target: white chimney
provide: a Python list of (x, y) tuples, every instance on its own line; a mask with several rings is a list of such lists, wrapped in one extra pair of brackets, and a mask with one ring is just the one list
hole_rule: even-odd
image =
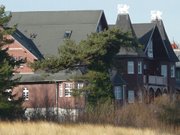
[(151, 20), (153, 21), (158, 20), (162, 20), (162, 12), (158, 10), (152, 10), (151, 13)]
[(118, 10), (118, 14), (128, 14), (129, 12), (128, 13), (129, 7), (129, 6), (125, 4), (118, 4), (117, 8)]

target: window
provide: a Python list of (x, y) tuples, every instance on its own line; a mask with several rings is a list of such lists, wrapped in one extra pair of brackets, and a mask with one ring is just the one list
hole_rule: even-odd
[(78, 83), (77, 85), (77, 89), (82, 89), (84, 85), (83, 83)]
[(97, 28), (97, 32), (101, 32), (102, 30), (102, 25), (100, 23)]
[(59, 84), (59, 97), (63, 97), (63, 88), (62, 84)]
[(69, 39), (71, 37), (72, 33), (72, 31), (71, 30), (67, 30), (66, 32), (65, 30), (64, 37), (64, 38)]
[(153, 44), (151, 39), (148, 44), (148, 48), (147, 53), (148, 57), (153, 58)]
[(26, 88), (24, 88), (23, 91), (23, 99), (27, 101), (28, 99), (29, 101), (29, 90)]
[(175, 76), (175, 66), (173, 65), (171, 65), (171, 77), (174, 78)]
[(128, 74), (134, 74), (134, 62), (132, 61), (128, 61)]
[(180, 72), (179, 68), (177, 69), (176, 70), (176, 79), (179, 80), (180, 80)]
[(142, 74), (142, 62), (140, 62), (142, 61), (138, 62), (138, 74)]
[(133, 90), (129, 90), (128, 93), (128, 103), (134, 103), (135, 98), (134, 95), (134, 91)]
[(73, 83), (65, 83), (65, 96), (67, 97), (71, 97), (71, 93), (73, 88)]
[(120, 86), (116, 86), (115, 85), (114, 90), (115, 99), (119, 100), (122, 99), (122, 88)]
[(165, 77), (167, 77), (167, 65), (161, 65), (161, 75)]

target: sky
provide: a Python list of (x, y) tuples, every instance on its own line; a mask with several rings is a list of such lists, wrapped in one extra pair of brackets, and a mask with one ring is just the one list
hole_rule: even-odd
[(117, 11), (117, 5), (120, 4), (125, 4), (129, 6), (129, 13), (132, 23), (147, 23), (151, 21), (151, 13), (150, 15), (151, 10), (158, 10), (162, 12), (162, 19), (165, 26), (165, 28), (171, 42), (176, 41), (179, 45), (180, 43), (180, 15), (179, 17), (180, 11), (180, 0), (0, 0), (0, 4), (4, 5), (5, 6), (7, 11), (13, 11), (11, 12), (20, 11), (54, 11), (75, 10), (104, 10), (105, 14), (108, 24), (115, 24), (117, 17), (118, 12)]

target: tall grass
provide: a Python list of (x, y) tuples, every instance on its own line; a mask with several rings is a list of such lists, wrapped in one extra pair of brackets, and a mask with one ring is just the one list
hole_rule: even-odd
[(145, 128), (143, 129), (128, 128), (122, 127), (117, 127), (109, 125), (102, 125), (82, 124), (67, 124), (61, 125), (53, 123), (43, 122), (0, 122), (0, 135), (180, 135), (177, 133), (169, 133), (164, 130), (158, 130)]

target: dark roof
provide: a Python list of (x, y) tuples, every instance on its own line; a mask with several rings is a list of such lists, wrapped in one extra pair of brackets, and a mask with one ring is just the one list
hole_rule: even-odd
[(157, 20), (151, 23), (155, 23), (159, 30), (163, 41), (166, 47), (168, 54), (169, 60), (172, 61), (176, 62), (179, 61), (173, 50), (171, 46), (171, 44), (168, 37), (166, 32), (165, 29), (164, 25), (162, 20)]
[(38, 58), (36, 59), (40, 59), (43, 58), (42, 54), (40, 53), (36, 46), (33, 42), (33, 41), (29, 39), (25, 36), (18, 30), (16, 30), (12, 35), (20, 44), (21, 42), (21, 46), (22, 45), (36, 57)]
[(12, 79), (14, 79), (21, 78), (18, 81), (18, 83), (31, 83), (35, 82), (37, 83), (42, 82), (40, 83), (44, 82), (48, 82), (63, 81), (70, 79), (71, 79), (71, 80), (76, 78), (78, 76), (84, 74), (81, 72), (82, 71), (78, 69), (74, 70), (70, 70), (66, 69), (68, 70), (63, 70), (53, 74), (54, 73), (48, 73), (42, 72), (44, 73), (27, 74), (15, 74)]
[(145, 49), (147, 47), (145, 46), (149, 43), (148, 42), (152, 35), (155, 25), (151, 23), (139, 23), (137, 24), (132, 24), (134, 31), (136, 35), (136, 36), (141, 44), (144, 45)]
[(103, 20), (104, 21), (103, 26), (107, 28), (107, 23), (104, 14), (105, 13), (101, 10), (96, 10), (92, 11), (48, 11), (26, 12), (12, 12), (12, 17), (8, 25), (10, 27), (17, 23), (17, 29), (23, 34), (33, 42), (39, 50), (43, 56), (46, 55), (55, 55), (59, 52), (57, 48), (63, 43), (64, 39), (64, 35), (65, 31), (70, 31), (72, 32), (71, 37), (71, 39), (76, 41), (77, 42), (81, 41), (82, 39), (86, 39), (87, 35), (97, 31), (98, 24)]
[(155, 21), (154, 21), (150, 23), (134, 24), (132, 25), (136, 35), (139, 41), (143, 46), (144, 44), (144, 48), (146, 48), (146, 47), (148, 43), (148, 42), (152, 36), (153, 33), (156, 27), (157, 27), (162, 39), (164, 45), (167, 52), (168, 57), (170, 61), (172, 61), (177, 62), (178, 60), (178, 59), (175, 54), (171, 46), (171, 44), (166, 33), (163, 22), (162, 20), (157, 20)]
[(130, 19), (129, 14), (119, 14), (116, 21), (116, 27), (118, 28), (123, 32), (129, 32), (136, 38), (134, 30), (132, 26), (131, 20)]

